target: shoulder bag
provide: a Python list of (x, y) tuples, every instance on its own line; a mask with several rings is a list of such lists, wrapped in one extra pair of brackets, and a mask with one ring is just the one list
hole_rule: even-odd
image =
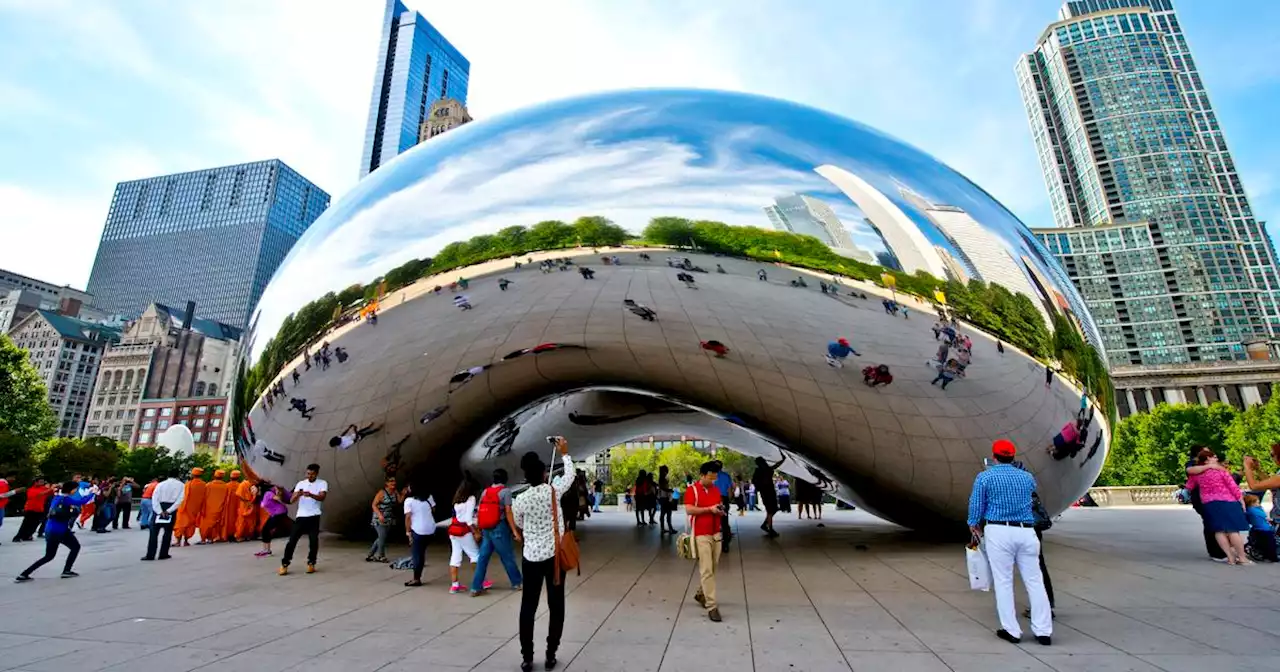
[(553, 578), (554, 585), (559, 585), (562, 574), (574, 569), (580, 577), (580, 552), (574, 535), (568, 532), (561, 534), (559, 528), (558, 495), (552, 486), (551, 491), (552, 531), (554, 550), (555, 570)]
[[(691, 515), (687, 515), (687, 530), (678, 536), (676, 542), (677, 553), (679, 558), (690, 560), (696, 559), (697, 555), (696, 543), (694, 536), (694, 517)], [(695, 507), (699, 506), (697, 484), (690, 487), (693, 491), (695, 502)]]

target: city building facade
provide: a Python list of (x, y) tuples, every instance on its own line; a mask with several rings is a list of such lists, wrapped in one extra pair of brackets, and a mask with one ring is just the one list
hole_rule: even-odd
[(836, 252), (865, 263), (875, 263), (873, 254), (855, 245), (847, 229), (831, 207), (823, 200), (807, 195), (794, 194), (776, 198), (773, 204), (762, 208), (773, 229), (816, 238)]
[(83, 305), (93, 305), (93, 296), (85, 291), (74, 289), (67, 285), (60, 286), (6, 270), (0, 268), (0, 292), (7, 290), (24, 290), (32, 292), (40, 296), (49, 303), (56, 306), (64, 298), (75, 299)]
[(1280, 323), (1276, 316), (1277, 274), (1274, 249), (1251, 210), (1170, 0), (1080, 0), (1066, 3), (1057, 20), (1044, 31), (1034, 51), (1021, 57), (1015, 69), (1050, 198), (1056, 227), (1035, 230), (1036, 237), (1057, 257), (1089, 306), (1113, 367), (1189, 364), (1250, 359), (1248, 343), (1275, 337)]
[(466, 106), (470, 61), (418, 12), (407, 8), (400, 0), (386, 0), (378, 59), (375, 72), (360, 171), (361, 178), (418, 143), (422, 124), (428, 119), (428, 110), (435, 101), (451, 98)]
[(421, 123), (419, 133), (419, 142), (424, 142), (429, 139), (472, 121), (466, 106), (459, 100), (452, 98), (444, 98), (432, 103)]
[(48, 390), (48, 399), (58, 422), (57, 435), (61, 437), (80, 436), (86, 419), (102, 354), (108, 345), (119, 340), (121, 334), (116, 329), (59, 314), (53, 311), (40, 309), (28, 315), (8, 333), (17, 346), (27, 351), (29, 360), (41, 377)]
[(154, 399), (227, 397), (230, 393), (238, 361), (240, 330), (218, 322), (194, 317), (195, 306), (189, 304), (183, 312), (161, 304), (153, 304), (137, 319), (127, 324), (119, 342), (108, 347), (102, 357), (95, 393), (84, 430), (84, 436), (106, 436), (132, 444), (136, 435), (140, 404)]
[(126, 319), (136, 318), (151, 303), (176, 305), (195, 300), (206, 318), (244, 329), (268, 280), (297, 240), (329, 205), (330, 196), (279, 160), (270, 160), (119, 183), (116, 187), (89, 282), (89, 290), (98, 308)]
[(172, 425), (186, 425), (198, 450), (220, 452), (226, 441), (228, 397), (185, 397), (178, 398), (144, 400), (139, 404), (137, 428), (131, 442), (136, 447), (155, 446), (160, 435)]

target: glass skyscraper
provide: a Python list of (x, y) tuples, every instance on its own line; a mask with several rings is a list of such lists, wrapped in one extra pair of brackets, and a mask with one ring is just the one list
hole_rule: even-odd
[(407, 8), (398, 0), (386, 0), (382, 33), (373, 86), (360, 172), (361, 178), (418, 143), (421, 123), (432, 103), (443, 98), (453, 98), (466, 105), (470, 62), (418, 12)]
[(194, 300), (199, 316), (244, 329), (268, 281), (296, 241), (329, 205), (330, 196), (279, 160), (270, 160), (119, 183), (116, 187), (88, 285), (98, 308), (127, 318), (136, 317), (153, 302), (179, 306)]
[(1061, 262), (1087, 302), (1100, 329), (1113, 366), (1185, 363), (1246, 358), (1246, 342), (1273, 337), (1280, 329), (1277, 294), (1280, 289), (1273, 246), (1251, 209), (1170, 0), (1079, 0), (1065, 3), (1057, 21), (1044, 30), (1034, 51), (1021, 57), (1015, 69), (1050, 198), (1056, 228), (1036, 229), (1036, 236)]

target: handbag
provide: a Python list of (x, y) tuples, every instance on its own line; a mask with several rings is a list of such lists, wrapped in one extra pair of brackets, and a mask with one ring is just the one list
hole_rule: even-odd
[(989, 562), (980, 544), (971, 544), (966, 546), (966, 558), (971, 589), (979, 591), (991, 591), (992, 579)]
[[(686, 531), (681, 533), (677, 536), (676, 545), (678, 557), (688, 560), (695, 560), (697, 556), (697, 550), (694, 535), (694, 518), (691, 514), (686, 516), (687, 527)], [(694, 494), (695, 502), (694, 506), (698, 507), (698, 494), (696, 484), (692, 488)]]
[(551, 492), (552, 524), (552, 531), (554, 550), (554, 565), (556, 570), (553, 576), (553, 584), (559, 586), (562, 574), (574, 569), (580, 577), (580, 552), (575, 538), (572, 534), (567, 532), (562, 535), (559, 530), (558, 497), (553, 486)]
[(1046, 531), (1053, 526), (1053, 521), (1047, 512), (1046, 508), (1036, 493), (1032, 494), (1032, 508), (1034, 519), (1035, 530), (1041, 532)]
[(465, 536), (471, 532), (471, 528), (469, 524), (460, 521), (455, 517), (453, 517), (450, 524), (447, 529), (448, 535), (452, 537), (461, 537)]

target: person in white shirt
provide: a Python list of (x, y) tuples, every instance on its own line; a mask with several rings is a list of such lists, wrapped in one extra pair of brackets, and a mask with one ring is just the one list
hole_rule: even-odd
[(308, 538), (308, 549), (307, 574), (315, 573), (318, 553), (319, 527), (322, 510), (321, 505), (327, 495), (328, 483), (318, 478), (319, 464), (311, 463), (306, 468), (306, 478), (296, 484), (291, 499), (297, 503), (297, 511), (290, 536), (284, 552), (278, 574), (282, 576), (286, 575), (299, 539), (305, 534)]
[[(462, 482), (455, 493), (453, 500), (453, 516), (448, 529), (451, 546), (450, 573), (451, 583), (450, 594), (465, 592), (466, 588), (459, 582), (459, 571), (464, 553), (474, 566), (478, 558), (481, 533), (477, 525), (477, 506), (476, 495), (480, 487), (469, 473), (465, 473)], [(484, 589), (491, 587), (491, 582), (485, 582)]]
[(551, 484), (547, 484), (548, 468), (535, 451), (526, 453), (521, 461), (521, 466), (530, 487), (516, 498), (512, 506), (516, 530), (515, 539), (523, 543), (523, 569), (524, 583), (519, 620), (519, 628), (523, 671), (532, 670), (534, 621), (545, 581), (549, 613), (546, 666), (550, 670), (556, 663), (556, 653), (562, 635), (565, 609), (564, 592), (565, 571), (556, 572), (555, 561), (556, 540), (565, 530), (563, 510), (553, 515), (553, 502), (571, 486), (575, 477), (574, 465), (568, 454), (568, 446), (563, 437), (556, 437), (556, 446), (563, 459), (564, 471)]
[[(152, 493), (153, 519), (149, 527), (149, 535), (146, 553), (142, 561), (162, 560), (170, 558), (169, 551), (176, 514), (184, 496), (185, 486), (178, 478), (180, 471), (175, 469), (168, 474), (168, 478), (157, 485)], [(157, 544), (159, 540), (159, 555), (157, 555)]]
[(413, 579), (403, 585), (410, 587), (422, 586), (421, 577), (424, 565), (427, 542), (436, 529), (433, 513), (435, 502), (428, 489), (422, 482), (409, 487), (404, 506), (405, 523), (408, 540), (411, 546), (413, 569)]

